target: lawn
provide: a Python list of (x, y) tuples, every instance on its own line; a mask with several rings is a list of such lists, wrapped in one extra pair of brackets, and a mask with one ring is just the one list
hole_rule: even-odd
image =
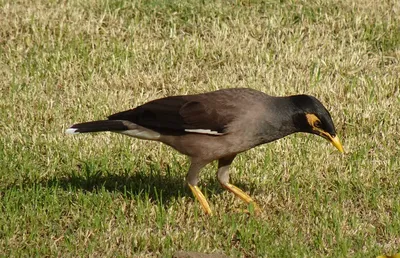
[[(170, 1), (88, 0), (56, 1), (0, 0), (0, 257), (169, 257), (180, 250), (225, 254), (231, 257), (375, 257), (381, 254), (393, 254), (400, 251), (400, 6), (399, 0), (377, 1), (279, 0), (261, 1)], [(216, 164), (207, 166), (201, 175), (200, 187), (209, 200), (215, 214), (211, 217), (205, 215), (185, 184), (185, 175), (189, 164), (185, 156), (164, 145), (110, 133), (70, 136), (63, 133), (73, 123), (99, 119), (157, 98), (171, 95), (195, 93), (234, 87), (249, 87), (273, 95), (311, 94), (321, 100), (330, 110), (345, 151), (342, 155), (325, 140), (312, 135), (296, 134), (240, 154), (233, 164), (231, 181), (255, 198), (262, 210), (260, 216), (250, 215), (240, 211), (247, 206), (221, 187), (215, 177)]]

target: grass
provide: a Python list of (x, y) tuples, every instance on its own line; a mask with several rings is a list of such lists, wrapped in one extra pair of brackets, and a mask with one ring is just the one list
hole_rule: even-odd
[[(333, 1), (323, 0), (301, 1), (185, 1), (77, 1), (15, 1), (1, 0), (0, 8), (0, 256), (83, 256), (96, 257), (151, 256), (170, 257), (178, 249), (212, 253), (217, 252), (236, 257), (372, 257), (400, 252), (400, 147), (399, 142), (400, 86), (400, 6), (398, 1)], [(316, 96), (330, 109), (347, 154), (341, 155), (325, 141), (314, 136), (297, 134), (241, 154), (234, 162), (232, 182), (251, 194), (264, 211), (258, 218), (234, 211), (245, 205), (220, 188), (215, 178), (215, 165), (208, 166), (202, 174), (201, 187), (208, 197), (216, 214), (212, 217), (206, 217), (184, 184), (188, 164), (185, 157), (165, 146), (108, 133), (71, 137), (64, 135), (64, 130), (72, 123), (103, 118), (108, 114), (130, 108), (156, 98), (175, 94), (198, 93), (227, 87), (250, 87), (274, 95), (306, 93)]]

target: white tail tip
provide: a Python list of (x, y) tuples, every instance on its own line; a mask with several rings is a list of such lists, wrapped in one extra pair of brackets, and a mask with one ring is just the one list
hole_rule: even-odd
[(67, 134), (77, 134), (80, 132), (75, 132), (78, 130), (75, 128), (69, 128), (64, 132)]

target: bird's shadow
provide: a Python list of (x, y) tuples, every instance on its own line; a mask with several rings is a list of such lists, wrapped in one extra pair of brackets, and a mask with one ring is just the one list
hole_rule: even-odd
[[(94, 193), (106, 192), (122, 194), (126, 199), (145, 198), (159, 206), (169, 207), (171, 200), (185, 196), (193, 197), (185, 181), (186, 171), (179, 175), (169, 172), (169, 166), (166, 168), (155, 168), (145, 171), (140, 170), (130, 171), (128, 169), (116, 170), (111, 171), (106, 169), (91, 167), (89, 162), (82, 161), (76, 168), (72, 168), (69, 173), (46, 179), (39, 182), (33, 182), (29, 180), (24, 180), (23, 186), (28, 188), (37, 185), (48, 188), (59, 188), (69, 192), (76, 192), (80, 191)], [(203, 189), (203, 193), (214, 194), (219, 194), (224, 191), (215, 177), (206, 176), (199, 185)], [(250, 185), (240, 183), (236, 186), (246, 189)], [(13, 189), (16, 185), (12, 184), (7, 187)]]
[(132, 199), (138, 196), (145, 196), (149, 199), (156, 202), (162, 202), (163, 205), (167, 205), (173, 199), (180, 196), (184, 196), (190, 194), (184, 183), (184, 177), (161, 175), (162, 174), (150, 175), (146, 175), (140, 172), (133, 174), (114, 174), (111, 172), (107, 171), (89, 174), (84, 174), (72, 173), (61, 178), (54, 178), (42, 183), (51, 188), (54, 187), (73, 192), (82, 190), (85, 192), (97, 193), (105, 191), (112, 193), (119, 193), (128, 199)]
[[(110, 171), (102, 169), (88, 169), (83, 161), (79, 169), (72, 169), (70, 173), (65, 174), (61, 177), (55, 177), (41, 182), (41, 185), (50, 188), (60, 188), (66, 191), (70, 191), (74, 192), (80, 190), (87, 192), (96, 193), (103, 191), (122, 194), (126, 199), (141, 198), (147, 198), (159, 205), (164, 206), (168, 206), (171, 200), (184, 196), (188, 196), (192, 197), (190, 190), (185, 181), (186, 171), (179, 175), (175, 173), (169, 173), (169, 168), (154, 168), (149, 171), (145, 171), (137, 170), (133, 171), (123, 170), (116, 170)], [(207, 177), (199, 184), (204, 192), (208, 192), (212, 194), (218, 194), (224, 191), (215, 177)]]

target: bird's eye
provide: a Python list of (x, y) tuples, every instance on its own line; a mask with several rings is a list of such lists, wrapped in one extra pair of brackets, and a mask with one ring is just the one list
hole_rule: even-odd
[(321, 122), (317, 120), (318, 121), (315, 121), (313, 125), (314, 125), (314, 127), (320, 128), (321, 126)]

